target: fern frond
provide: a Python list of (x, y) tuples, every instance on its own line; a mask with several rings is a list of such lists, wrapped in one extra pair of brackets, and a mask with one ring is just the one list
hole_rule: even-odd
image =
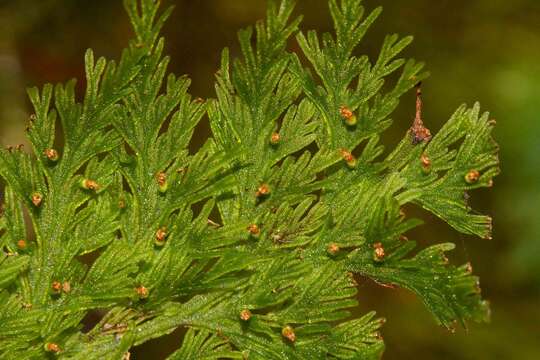
[[(74, 82), (27, 90), (34, 110), (28, 130), (31, 153), (19, 147), (0, 150), (0, 176), (4, 186), (0, 227), (0, 358), (128, 359), (130, 349), (181, 329), (186, 333), (170, 359), (379, 359), (385, 347), (379, 332), (384, 321), (371, 312), (358, 318), (354, 310), (358, 305), (355, 273), (389, 287), (400, 286), (415, 293), (441, 325), (453, 330), (455, 322), (487, 321), (488, 309), (470, 265), (452, 266), (444, 255), (455, 247), (450, 243), (419, 246), (402, 235), (423, 223), (406, 215), (401, 208), (412, 203), (434, 214), (462, 233), (490, 237), (490, 217), (473, 213), (465, 199), (466, 192), (490, 185), (498, 171), (497, 147), (491, 137), (492, 124), (478, 106), (460, 108), (433, 138), (422, 122), (418, 97), (416, 122), (393, 152), (386, 155), (380, 139), (401, 96), (427, 76), (420, 62), (398, 58), (412, 37), (386, 36), (377, 60), (357, 55), (357, 47), (381, 10), (365, 15), (360, 0), (328, 0), (336, 34), (298, 33), (300, 18), (293, 18), (294, 0), (269, 1), (266, 19), (238, 33), (241, 57), (231, 60), (225, 48), (215, 84), (216, 99), (192, 99), (189, 78), (168, 73), (169, 60), (160, 31), (171, 10), (159, 11), (159, 0), (123, 0), (135, 34), (118, 62), (96, 57), (90, 49), (85, 56), (85, 92), (78, 98)], [(197, 149), (190, 148), (195, 130), (207, 113), (213, 134)], [(309, 64), (304, 65), (297, 54), (287, 52), (287, 42), (294, 35)], [(392, 86), (384, 86), (388, 78), (399, 70), (401, 74)], [(101, 317), (97, 324), (87, 323), (90, 312)]]

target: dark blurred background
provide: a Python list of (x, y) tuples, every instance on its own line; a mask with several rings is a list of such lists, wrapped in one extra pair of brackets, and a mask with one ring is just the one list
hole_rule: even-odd
[[(480, 101), (484, 110), (489, 110), (498, 123), (494, 134), (501, 147), (502, 175), (497, 178), (493, 189), (476, 192), (472, 199), (476, 209), (494, 216), (494, 240), (488, 241), (459, 235), (433, 217), (421, 214), (428, 224), (411, 234), (411, 238), (434, 243), (449, 241), (457, 243), (454, 259), (460, 262), (471, 261), (482, 282), (483, 294), (492, 302), (492, 322), (488, 325), (473, 325), (452, 335), (438, 326), (414, 296), (399, 290), (382, 289), (367, 281), (361, 282), (359, 297), (363, 312), (373, 309), (388, 319), (383, 332), (387, 346), (386, 359), (540, 359), (540, 65), (540, 0), (392, 0), (365, 0), (368, 10), (382, 4), (385, 10), (358, 50), (374, 58), (386, 33), (412, 34), (416, 40), (404, 55), (426, 61), (432, 75), (424, 84), (425, 120), (433, 130), (438, 129), (461, 103)], [(120, 0), (0, 0), (0, 144), (5, 145), (24, 143), (24, 130), (30, 111), (25, 92), (25, 87), (83, 77), (83, 57), (85, 49), (93, 48), (98, 55), (116, 59), (132, 34)], [(236, 31), (264, 16), (265, 0), (162, 0), (166, 4), (175, 4), (176, 10), (164, 29), (168, 53), (172, 55), (171, 72), (190, 75), (193, 80), (192, 91), (194, 96), (209, 97), (213, 95), (213, 73), (217, 70), (221, 48), (228, 45), (237, 55)], [(303, 29), (331, 30), (331, 25), (325, 0), (299, 0), (297, 12), (305, 15)], [(394, 145), (410, 125), (414, 110), (413, 93), (406, 95), (394, 116), (394, 128), (386, 133), (388, 148)], [(136, 349), (135, 359), (161, 359), (179, 343), (174, 335)], [(206, 131), (203, 125), (198, 133), (202, 137)]]

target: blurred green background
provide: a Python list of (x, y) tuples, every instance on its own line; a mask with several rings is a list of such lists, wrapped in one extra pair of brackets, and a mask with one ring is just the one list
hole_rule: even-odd
[[(428, 225), (410, 234), (411, 238), (433, 243), (452, 241), (459, 245), (453, 257), (460, 262), (471, 261), (482, 282), (483, 293), (492, 303), (492, 323), (488, 325), (471, 325), (469, 329), (450, 334), (437, 326), (422, 305), (411, 295), (403, 291), (380, 288), (366, 280), (361, 282), (359, 296), (363, 313), (373, 308), (389, 320), (382, 331), (388, 347), (384, 359), (540, 359), (540, 23), (540, 0), (365, 0), (368, 10), (382, 4), (385, 10), (358, 50), (374, 58), (386, 33), (413, 34), (416, 40), (404, 55), (426, 61), (432, 76), (424, 83), (425, 119), (432, 131), (438, 129), (461, 103), (480, 101), (484, 110), (489, 110), (498, 123), (494, 134), (501, 147), (502, 175), (496, 179), (495, 188), (474, 193), (472, 201), (478, 210), (494, 216), (494, 240), (488, 241), (459, 235), (433, 217), (421, 213)], [(120, 0), (0, 0), (0, 144), (5, 145), (24, 143), (24, 130), (30, 111), (25, 92), (25, 87), (52, 82), (62, 82), (83, 76), (83, 56), (85, 49), (91, 47), (100, 55), (116, 59), (132, 34)], [(188, 73), (193, 80), (192, 91), (194, 96), (209, 97), (213, 95), (213, 74), (217, 68), (221, 47), (228, 46), (237, 54), (236, 31), (264, 16), (265, 0), (162, 0), (166, 4), (174, 4), (177, 8), (163, 31), (167, 39), (167, 52), (172, 55), (171, 71), (177, 74)], [(331, 26), (325, 0), (298, 0), (298, 13), (305, 14), (303, 29), (330, 30)], [(414, 97), (412, 93), (405, 96), (394, 116), (394, 128), (385, 135), (389, 147), (396, 143), (410, 125), (414, 111)], [(161, 359), (180, 341), (177, 333), (137, 349), (132, 356), (136, 359)], [(207, 129), (203, 124), (198, 133), (202, 137)], [(291, 41), (291, 50), (297, 46)]]

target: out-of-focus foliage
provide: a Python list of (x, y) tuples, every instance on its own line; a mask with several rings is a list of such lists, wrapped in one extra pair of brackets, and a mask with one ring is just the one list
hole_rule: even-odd
[[(433, 130), (438, 128), (457, 105), (470, 99), (482, 99), (483, 107), (490, 109), (497, 122), (495, 136), (502, 146), (503, 174), (497, 180), (497, 191), (490, 193), (489, 199), (472, 199), (495, 216), (494, 239), (490, 242), (466, 238), (458, 257), (476, 263), (475, 271), (482, 279), (484, 294), (491, 300), (493, 313), (491, 326), (472, 327), (468, 332), (440, 340), (439, 329), (430, 327), (430, 320), (416, 301), (398, 290), (379, 290), (369, 297), (375, 287), (365, 282), (360, 289), (361, 305), (394, 320), (384, 328), (385, 341), (402, 346), (388, 347), (386, 359), (418, 357), (423, 354), (426, 359), (526, 359), (539, 357), (535, 336), (540, 332), (540, 311), (537, 306), (540, 286), (540, 194), (540, 127), (538, 106), (540, 98), (540, 33), (538, 29), (540, 2), (532, 0), (499, 1), (487, 0), (466, 1), (383, 0), (384, 13), (363, 44), (362, 52), (375, 56), (383, 35), (389, 32), (415, 35), (415, 41), (408, 53), (426, 62), (432, 76), (424, 83), (425, 119)], [(92, 47), (101, 55), (116, 55), (129, 35), (127, 21), (122, 15), (121, 1), (104, 0), (9, 0), (0, 3), (0, 136), (3, 144), (20, 143), (29, 110), (22, 89), (27, 85), (68, 80), (83, 73), (81, 58), (86, 48)], [(239, 51), (234, 46), (236, 29), (264, 16), (264, 0), (163, 0), (167, 4), (175, 3), (177, 9), (165, 29), (168, 45), (166, 52), (172, 55), (172, 71), (178, 74), (192, 73), (194, 95), (206, 97), (212, 94), (212, 73), (219, 65), (219, 49), (229, 44), (233, 53)], [(305, 14), (304, 29), (328, 30), (332, 24), (326, 18), (326, 0), (299, 0), (298, 12)], [(393, 117), (398, 130), (387, 135), (396, 142), (413, 119), (413, 96), (405, 97)], [(443, 225), (436, 232), (441, 243), (452, 237)], [(166, 351), (166, 344), (159, 343), (153, 348), (141, 349), (141, 353)], [(364, 2), (369, 9), (381, 4), (380, 0), (369, 0)], [(415, 238), (431, 240), (429, 233), (417, 232)], [(432, 229), (440, 223), (430, 216), (425, 218), (432, 223), (426, 229)], [(197, 131), (205, 132), (204, 124)]]

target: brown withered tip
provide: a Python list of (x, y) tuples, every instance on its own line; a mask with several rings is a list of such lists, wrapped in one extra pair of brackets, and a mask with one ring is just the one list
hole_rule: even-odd
[(250, 310), (249, 309), (245, 309), (240, 312), (240, 319), (243, 321), (249, 321), (251, 318), (252, 314)]
[(296, 335), (293, 328), (290, 326), (285, 326), (282, 330), (282, 336), (291, 342), (293, 342), (293, 344), (296, 340)]
[(419, 144), (423, 142), (428, 142), (431, 140), (432, 136), (430, 130), (421, 124), (416, 123), (418, 124), (412, 126), (411, 130), (412, 138), (412, 144), (415, 145)]
[(416, 85), (416, 113), (414, 121), (410, 131), (412, 138), (412, 144), (415, 145), (424, 142), (429, 142), (432, 137), (431, 133), (429, 129), (425, 127), (422, 118), (422, 109), (423, 105), (421, 95), (422, 97), (421, 82)]
[(256, 192), (256, 197), (264, 197), (269, 195), (271, 191), (269, 185), (267, 184), (261, 184)]
[(46, 343), (44, 347), (45, 351), (55, 353), (59, 353), (61, 350), (60, 346), (58, 344), (54, 343)]
[(122, 360), (130, 360), (131, 358), (131, 354), (128, 350), (128, 352), (124, 353), (122, 357)]
[(194, 99), (194, 102), (198, 104), (201, 104), (205, 102), (205, 100), (203, 98), (199, 97), (198, 97)]

